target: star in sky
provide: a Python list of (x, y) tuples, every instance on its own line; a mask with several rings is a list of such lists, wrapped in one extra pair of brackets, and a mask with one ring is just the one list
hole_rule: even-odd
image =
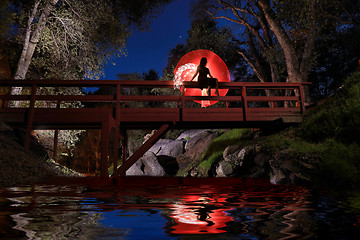
[(111, 59), (105, 69), (105, 76), (100, 79), (115, 80), (118, 73), (131, 73), (136, 72), (140, 73), (147, 72), (151, 69), (154, 69), (161, 77), (163, 69), (166, 67), (170, 49), (174, 48), (179, 43), (184, 43), (188, 35), (187, 32), (190, 27), (190, 12), (191, 4), (197, 0), (175, 0), (166, 6), (163, 11), (153, 22), (147, 32), (136, 32), (128, 40), (126, 48), (127, 50), (127, 56), (125, 57)]

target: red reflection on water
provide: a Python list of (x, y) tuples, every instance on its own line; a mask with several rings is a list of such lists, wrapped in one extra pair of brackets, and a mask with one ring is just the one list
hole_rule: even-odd
[[(190, 81), (195, 72), (196, 68), (200, 63), (201, 57), (207, 57), (207, 63), (206, 67), (209, 68), (210, 72), (213, 77), (218, 79), (219, 82), (230, 82), (230, 74), (228, 69), (226, 65), (222, 59), (218, 55), (211, 51), (207, 50), (199, 49), (201, 50), (195, 50), (188, 53), (183, 56), (178, 63), (174, 71), (174, 74), (179, 76), (179, 81)], [(202, 90), (197, 88), (188, 88), (185, 92), (185, 96), (204, 96)], [(218, 101), (195, 101), (205, 107), (216, 103)], [(225, 96), (229, 89), (219, 89), (219, 96)], [(215, 91), (213, 88), (211, 91), (212, 96), (215, 96)], [(204, 95), (207, 96), (207, 94)]]
[(356, 218), (357, 223), (356, 221), (354, 224), (354, 226), (355, 226), (360, 228), (360, 218)]
[[(226, 223), (233, 221), (232, 217), (227, 215), (226, 212), (227, 210), (231, 210), (231, 208), (225, 209), (227, 208), (214, 209), (214, 208), (222, 206), (222, 208), (226, 198), (217, 199), (210, 197), (202, 197), (198, 195), (189, 195), (191, 196), (186, 196), (178, 203), (172, 205), (171, 208), (175, 210), (172, 212), (171, 217), (175, 219), (177, 225), (173, 226), (172, 234), (194, 234), (223, 233), (227, 231), (220, 229), (226, 227)], [(198, 202), (202, 204), (195, 206), (190, 206), (193, 202)]]
[[(95, 211), (102, 212), (131, 209), (160, 209), (169, 210), (169, 223), (166, 228), (170, 234), (211, 234), (227, 232), (227, 224), (238, 220), (233, 219), (231, 212), (235, 209), (240, 209), (241, 216), (247, 216), (254, 221), (261, 221), (262, 217), (268, 216), (270, 212), (283, 212), (288, 214), (285, 218), (275, 216), (274, 221), (290, 226), (282, 230), (286, 235), (300, 221), (299, 212), (306, 211), (308, 191), (302, 187), (288, 186), (278, 186), (270, 184), (268, 180), (261, 179), (215, 178), (182, 178), (128, 177), (108, 179), (86, 177), (77, 179), (67, 178), (58, 178), (48, 182), (40, 188), (36, 187), (27, 195), (32, 196), (29, 200), (33, 204), (17, 204), (18, 211), (30, 211), (37, 207), (40, 195), (43, 200), (52, 197), (66, 197), (74, 200), (81, 199), (81, 205), (63, 204), (40, 205), (44, 207), (59, 211)], [(8, 192), (12, 197), (23, 196), (23, 192)], [(61, 184), (67, 187), (61, 189)], [(244, 232), (249, 231), (244, 228)]]

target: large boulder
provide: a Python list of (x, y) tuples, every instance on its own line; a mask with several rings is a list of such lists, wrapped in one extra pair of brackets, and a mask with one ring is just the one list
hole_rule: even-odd
[(174, 141), (170, 139), (159, 139), (148, 151), (152, 152), (156, 155), (158, 155), (159, 151), (162, 149), (164, 145), (169, 144), (167, 143)]
[(159, 163), (163, 168), (164, 169), (167, 176), (175, 176), (179, 169), (179, 165), (175, 158), (169, 156), (163, 155), (158, 155), (157, 158)]
[(142, 169), (144, 166), (141, 160), (139, 160), (133, 164), (126, 172), (126, 175), (129, 176), (141, 176), (145, 175)]
[(218, 165), (216, 169), (217, 178), (218, 177), (228, 177), (233, 176), (234, 172), (234, 171), (236, 167), (235, 165), (227, 161), (221, 161)]
[(151, 152), (147, 152), (139, 159), (143, 162), (144, 166), (144, 171), (145, 175), (150, 176), (165, 176), (165, 171), (163, 168), (159, 163), (157, 158), (155, 154)]
[[(201, 149), (204, 146), (208, 146), (214, 138), (218, 136), (218, 134), (219, 133), (208, 130), (206, 131), (204, 131), (196, 135), (188, 140), (185, 145), (185, 151), (187, 151), (193, 149), (195, 145), (196, 147), (196, 149), (199, 145)], [(210, 139), (210, 143), (209, 141)]]
[[(185, 153), (181, 155), (177, 158), (177, 161), (179, 165), (179, 170), (178, 175), (181, 176), (188, 176), (190, 173), (190, 170), (197, 164), (195, 164), (197, 159), (207, 150), (209, 146), (212, 142), (218, 135), (218, 133), (216, 132), (210, 132), (206, 131), (201, 133), (197, 135), (193, 138), (188, 141), (185, 146)], [(195, 176), (197, 176), (197, 174), (193, 173), (190, 175)]]
[(223, 153), (223, 158), (225, 161), (233, 163), (233, 164), (241, 166), (244, 158), (244, 149), (237, 145), (234, 145), (226, 147)]
[(126, 175), (131, 176), (140, 176), (144, 175), (151, 176), (165, 176), (165, 173), (166, 174), (164, 169), (160, 164), (156, 155), (152, 152), (148, 151), (136, 162), (126, 171)]
[(254, 165), (254, 158), (255, 152), (256, 150), (254, 146), (241, 147), (237, 145), (231, 145), (233, 146), (229, 146), (224, 150), (223, 154), (223, 158), (224, 160), (233, 164), (240, 167), (244, 166), (246, 167), (250, 167)]
[(206, 129), (192, 129), (190, 130), (184, 131), (184, 132), (180, 134), (180, 136), (175, 140), (183, 141), (181, 140), (185, 140), (187, 141), (192, 138), (199, 134), (210, 130)]
[(171, 157), (175, 158), (184, 153), (184, 143), (183, 141), (173, 140), (175, 141), (170, 141), (162, 145), (159, 150), (156, 154), (158, 156), (162, 156), (162, 155)]

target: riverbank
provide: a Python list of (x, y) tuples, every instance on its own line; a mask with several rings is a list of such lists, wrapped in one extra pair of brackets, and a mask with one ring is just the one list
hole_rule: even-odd
[(259, 137), (255, 138), (236, 130), (214, 139), (212, 144), (196, 162), (195, 166), (190, 166), (200, 175), (217, 172), (226, 172), (232, 176), (244, 176), (240, 174), (253, 170), (256, 174), (251, 176), (267, 176), (272, 183), (289, 184), (299, 184), (303, 183), (322, 188), (327, 188), (341, 190), (359, 190), (360, 180), (360, 73), (356, 72), (345, 80), (343, 85), (334, 96), (330, 97), (306, 112), (304, 122), (298, 126), (281, 131), (277, 130)]
[(27, 185), (42, 181), (50, 177), (57, 176), (80, 176), (82, 175), (59, 165), (49, 158), (43, 148), (33, 141), (31, 151), (26, 151), (22, 144), (24, 135), (21, 130), (13, 129), (1, 122), (0, 137), (0, 187), (6, 187)]

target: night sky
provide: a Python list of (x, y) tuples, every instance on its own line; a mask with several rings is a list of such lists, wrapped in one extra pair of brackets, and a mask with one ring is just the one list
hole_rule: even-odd
[(165, 7), (164, 11), (154, 20), (147, 32), (135, 32), (128, 40), (126, 48), (127, 50), (127, 56), (110, 60), (105, 70), (105, 76), (100, 79), (115, 80), (118, 73), (129, 73), (136, 72), (140, 73), (147, 72), (151, 69), (154, 69), (161, 77), (163, 69), (166, 67), (169, 51), (170, 49), (175, 47), (179, 43), (185, 42), (190, 25), (190, 12), (191, 4), (197, 0), (176, 0)]

